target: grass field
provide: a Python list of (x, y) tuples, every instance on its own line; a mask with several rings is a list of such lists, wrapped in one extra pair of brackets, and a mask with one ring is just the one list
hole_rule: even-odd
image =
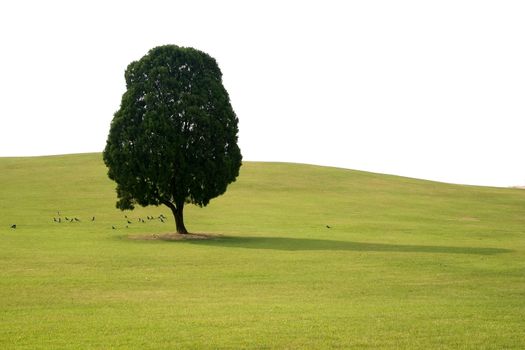
[[(392, 349), (523, 349), (525, 345), (525, 190), (452, 185), (342, 169), (293, 164), (245, 162), (238, 181), (206, 208), (186, 207), (186, 226), (193, 232), (221, 235), (218, 239), (187, 241), (141, 240), (130, 236), (170, 233), (176, 230), (169, 210), (161, 207), (139, 208), (131, 213), (115, 210), (114, 184), (108, 179), (100, 153), (30, 158), (0, 158), (0, 349), (344, 349), (349, 348)], [(167, 223), (145, 218), (162, 214), (168, 217)], [(65, 216), (78, 218), (80, 222), (65, 222)], [(59, 210), (62, 222), (54, 222)], [(124, 214), (133, 222), (127, 224)]]

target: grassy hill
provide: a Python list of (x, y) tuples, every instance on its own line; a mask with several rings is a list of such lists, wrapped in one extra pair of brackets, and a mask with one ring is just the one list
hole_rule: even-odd
[[(245, 162), (238, 181), (206, 208), (187, 207), (185, 220), (189, 231), (222, 236), (213, 240), (177, 241), (136, 239), (175, 231), (170, 211), (162, 207), (139, 208), (132, 212), (121, 212), (114, 208), (115, 192), (99, 153), (29, 158), (0, 158), (0, 349), (130, 349), (240, 349), (405, 348), (476, 349), (520, 349), (525, 343), (525, 190), (453, 185), (342, 169), (293, 164)], [(169, 221), (147, 220), (147, 216), (167, 215)]]

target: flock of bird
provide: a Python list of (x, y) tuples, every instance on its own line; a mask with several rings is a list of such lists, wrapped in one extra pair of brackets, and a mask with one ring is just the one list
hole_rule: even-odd
[[(161, 221), (162, 223), (166, 223), (164, 222), (167, 221), (167, 217), (166, 217), (162, 214), (161, 214), (157, 217), (151, 216), (147, 216), (147, 219), (148, 221), (157, 220)], [(127, 226), (124, 227), (129, 228), (128, 224), (132, 224), (133, 223), (127, 215), (124, 216), (124, 217), (128, 225), (125, 225)], [(137, 221), (142, 223), (146, 223), (146, 219), (145, 221), (144, 219), (139, 217), (137, 220)], [(114, 225), (112, 225), (112, 229), (116, 229), (118, 228)], [(94, 221), (94, 216), (93, 219)]]
[[(81, 222), (80, 218), (74, 217), (61, 216), (60, 211), (57, 211), (57, 216), (53, 218), (53, 222), (60, 224), (64, 222), (77, 223)], [(147, 221), (144, 219), (139, 217), (136, 222), (145, 223), (148, 221), (158, 220), (163, 223), (164, 223), (168, 220), (167, 217), (162, 214), (156, 217), (154, 216), (146, 216)], [(133, 223), (130, 218), (129, 219), (127, 215), (123, 215), (126, 222), (125, 228), (129, 228), (129, 225)], [(13, 224), (9, 227), (12, 229), (16, 229), (18, 225)], [(93, 222), (97, 219), (93, 215), (90, 221)], [(116, 230), (118, 226), (112, 225), (112, 229)]]
[[(157, 217), (151, 216), (147, 216), (147, 221), (157, 220), (157, 219), (163, 223), (167, 221), (167, 217), (162, 214), (161, 214)], [(76, 217), (70, 218), (66, 216), (65, 215), (64, 220), (67, 222), (73, 223), (76, 222), (80, 222), (81, 220)], [(62, 223), (62, 218), (59, 211), (58, 213), (57, 211), (58, 217), (53, 217), (53, 221), (56, 223)], [(133, 223), (132, 222), (128, 217), (126, 214), (124, 217), (126, 219), (127, 225), (124, 226), (129, 229), (129, 225)], [(138, 218), (138, 222), (145, 223), (146, 223), (146, 220), (142, 219), (143, 218)], [(11, 229), (16, 229), (18, 225), (14, 224), (12, 226), (11, 224)], [(95, 216), (94, 215), (91, 219), (91, 223), (95, 221)], [(117, 226), (113, 225), (112, 226), (113, 230), (117, 229)], [(330, 229), (331, 227), (332, 226), (326, 225), (326, 228)]]

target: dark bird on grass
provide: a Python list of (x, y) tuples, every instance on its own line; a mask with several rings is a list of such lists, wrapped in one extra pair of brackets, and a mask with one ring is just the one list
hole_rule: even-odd
[(54, 217), (53, 216), (53, 221), (56, 222), (58, 222), (58, 220)]
[(326, 225), (326, 228), (330, 229), (331, 227), (332, 226)]
[(11, 225), (11, 229), (16, 229), (17, 225), (16, 227), (16, 224), (12, 224), (14, 225)]
[(127, 223), (129, 224), (133, 223), (129, 220), (127, 220)]
[(95, 221), (95, 216), (93, 216), (91, 221)]
[(76, 222), (80, 222), (80, 220), (79, 219), (75, 217), (74, 219)]
[(61, 223), (61, 218), (58, 218), (58, 223)]
[(164, 219), (161, 217), (159, 217), (160, 221), (163, 223), (164, 223)]
[(64, 218), (66, 219), (64, 220), (69, 221), (69, 218), (67, 217)]
[(128, 218), (127, 215), (125, 215), (123, 216), (127, 219)]
[(112, 229), (115, 230), (117, 228), (114, 226), (112, 226)]

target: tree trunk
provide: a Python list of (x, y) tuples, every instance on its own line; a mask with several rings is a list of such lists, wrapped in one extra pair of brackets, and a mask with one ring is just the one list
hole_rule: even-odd
[(188, 232), (184, 224), (183, 214), (184, 202), (181, 202), (183, 203), (177, 205), (176, 211), (174, 214), (176, 225), (177, 233), (182, 234), (188, 234)]
[(171, 210), (174, 216), (176, 227), (177, 233), (182, 234), (188, 234), (188, 232), (184, 224), (183, 214), (184, 202), (177, 203), (176, 205), (170, 202), (163, 203), (168, 206)]

